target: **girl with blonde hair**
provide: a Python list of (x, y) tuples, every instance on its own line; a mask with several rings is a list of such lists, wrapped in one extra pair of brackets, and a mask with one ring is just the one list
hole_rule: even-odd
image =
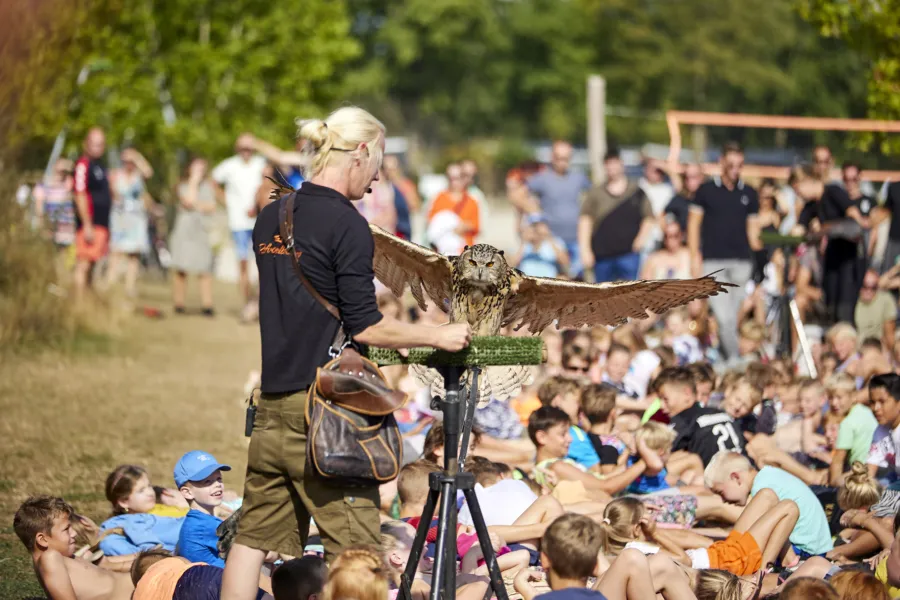
[(395, 573), (386, 562), (383, 555), (373, 546), (361, 545), (348, 548), (340, 553), (331, 566), (323, 594), (324, 600), (387, 600), (391, 585), (396, 583)]

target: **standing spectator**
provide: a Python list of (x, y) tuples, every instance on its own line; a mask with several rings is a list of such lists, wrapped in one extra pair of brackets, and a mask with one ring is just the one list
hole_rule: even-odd
[(829, 147), (825, 145), (817, 145), (813, 150), (812, 156), (813, 162), (813, 170), (816, 178), (820, 180), (823, 184), (834, 183), (840, 183), (837, 181), (833, 181), (831, 177), (831, 173), (834, 166), (833, 156)]
[(801, 213), (798, 224), (807, 231), (817, 231), (827, 236), (828, 240), (823, 257), (823, 288), (826, 307), (830, 318), (834, 321), (853, 321), (853, 315), (862, 279), (860, 256), (861, 230), (869, 224), (843, 188), (834, 184), (824, 184), (818, 176), (818, 170), (807, 171), (797, 186), (801, 197), (815, 200), (808, 202)]
[(877, 205), (875, 199), (864, 193), (861, 185), (862, 179), (861, 175), (862, 171), (859, 165), (853, 162), (847, 161), (842, 166), (842, 178), (843, 184), (850, 198), (855, 202), (863, 216), (868, 217)]
[(589, 190), (582, 207), (578, 225), (578, 237), (583, 266), (587, 269), (593, 268), (596, 282), (636, 279), (640, 263), (640, 250), (652, 233), (654, 225), (653, 211), (645, 192), (635, 183), (626, 178), (623, 163), (617, 152), (611, 150), (603, 160), (608, 181)]
[(665, 214), (673, 216), (680, 226), (682, 232), (687, 230), (689, 207), (695, 196), (697, 191), (704, 181), (705, 177), (699, 164), (689, 164), (685, 166), (682, 176), (682, 184), (680, 193), (673, 197), (665, 209)]
[(483, 210), (486, 203), (486, 198), (484, 193), (478, 186), (476, 181), (478, 173), (477, 163), (473, 160), (469, 159), (465, 159), (460, 164), (463, 176), (466, 182), (467, 190), (469, 194), (477, 200), (479, 204), (479, 208)]
[(721, 270), (722, 280), (737, 283), (739, 287), (709, 299), (709, 304), (718, 322), (722, 351), (728, 356), (736, 356), (738, 351), (737, 316), (745, 295), (744, 284), (750, 279), (752, 272), (751, 250), (759, 249), (757, 214), (759, 210), (759, 201), (755, 190), (740, 179), (745, 156), (742, 149), (736, 142), (729, 142), (723, 148), (721, 159), (721, 175), (703, 184), (698, 190), (690, 209), (688, 225), (688, 244), (692, 257), (692, 273), (695, 277)]
[(407, 203), (408, 208), (411, 213), (417, 213), (421, 206), (422, 202), (415, 184), (410, 178), (405, 175), (401, 167), (399, 158), (395, 155), (386, 155), (384, 158), (383, 170), (392, 183), (401, 191)]
[(878, 290), (879, 278), (878, 273), (873, 269), (868, 269), (865, 274), (854, 313), (856, 326), (860, 339), (874, 338), (880, 340), (884, 349), (889, 352), (893, 350), (897, 313), (897, 305), (892, 295), (889, 292)]
[[(461, 237), (466, 245), (471, 246), (475, 244), (475, 239), (480, 231), (480, 210), (477, 200), (469, 194), (466, 188), (466, 180), (459, 164), (453, 163), (448, 166), (446, 172), (449, 183), (448, 189), (435, 197), (428, 215), (429, 227), (436, 216), (451, 222), (450, 216), (455, 214), (456, 220), (451, 221), (456, 225), (446, 234), (454, 234)], [(437, 243), (436, 238), (431, 241)]]
[[(778, 233), (782, 218), (776, 198), (777, 186), (773, 179), (767, 178), (761, 182), (759, 190), (759, 200), (758, 227), (760, 232)], [(773, 247), (766, 247), (753, 251), (754, 261), (754, 281), (761, 284), (765, 277), (765, 270), (775, 250)], [(778, 278), (780, 282), (781, 275), (779, 272)]]
[[(552, 145), (551, 168), (539, 172), (530, 178), (527, 183), (528, 191), (538, 198), (541, 211), (545, 216), (552, 233), (565, 243), (570, 259), (570, 274), (578, 275), (583, 269), (579, 253), (578, 227), (581, 196), (590, 189), (591, 183), (587, 176), (570, 168), (570, 164), (573, 151), (572, 147), (568, 142), (558, 141)], [(527, 203), (519, 207), (527, 211)]]
[(76, 253), (75, 286), (77, 299), (81, 299), (91, 282), (93, 267), (100, 260), (107, 255), (109, 246), (109, 224), (112, 199), (109, 182), (105, 169), (100, 161), (105, 151), (105, 134), (101, 128), (93, 127), (87, 133), (83, 146), (84, 153), (75, 164), (74, 183), (76, 214)]
[(641, 253), (645, 255), (655, 250), (662, 239), (663, 220), (666, 209), (675, 195), (675, 190), (671, 182), (667, 181), (661, 162), (648, 157), (643, 157), (643, 174), (639, 181), (639, 186), (644, 192), (650, 203), (654, 219), (654, 225), (649, 236), (644, 242)]
[(886, 185), (884, 192), (884, 202), (881, 208), (877, 207), (872, 220), (872, 230), (889, 217), (891, 221), (889, 228), (888, 237), (881, 265), (881, 273), (887, 272), (899, 262), (900, 256), (900, 182), (894, 182)]
[(229, 227), (232, 233), (236, 256), (239, 263), (239, 287), (245, 306), (249, 306), (252, 298), (248, 266), (248, 260), (250, 255), (252, 232), (254, 226), (256, 210), (255, 194), (262, 181), (263, 173), (266, 167), (266, 159), (254, 152), (258, 141), (251, 134), (241, 134), (235, 143), (236, 155), (224, 160), (212, 170), (212, 180), (224, 188)]
[(73, 182), (72, 173), (73, 167), (72, 162), (66, 159), (58, 159), (48, 178), (34, 187), (33, 194), (35, 202), (35, 215), (43, 224), (44, 229), (58, 250), (68, 249), (75, 241), (75, 209), (72, 196)]
[(175, 271), (173, 282), (173, 303), (175, 313), (181, 314), (185, 313), (185, 290), (188, 273), (198, 275), (203, 315), (211, 317), (214, 315), (212, 292), (212, 277), (214, 257), (209, 238), (212, 216), (216, 210), (216, 187), (209, 178), (207, 161), (201, 158), (194, 158), (187, 169), (186, 177), (178, 185), (176, 192), (179, 203), (170, 243), (172, 254), (172, 267)]
[(136, 284), (140, 266), (140, 257), (150, 251), (148, 210), (152, 202), (145, 185), (145, 180), (153, 176), (153, 169), (143, 156), (135, 149), (129, 148), (121, 152), (122, 168), (111, 171), (110, 180), (113, 196), (113, 202), (110, 218), (110, 248), (111, 254), (107, 274), (107, 285), (111, 286), (118, 280), (121, 261), (126, 260), (125, 290), (128, 297), (134, 298), (137, 292)]

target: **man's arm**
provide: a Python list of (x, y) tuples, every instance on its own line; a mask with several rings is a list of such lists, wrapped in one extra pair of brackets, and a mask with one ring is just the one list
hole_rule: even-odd
[(632, 245), (632, 249), (634, 252), (638, 252), (643, 248), (652, 232), (656, 223), (652, 217), (645, 217), (642, 221), (637, 235)]
[(688, 226), (687, 237), (688, 247), (691, 257), (691, 268), (693, 277), (700, 277), (702, 268), (702, 256), (700, 250), (700, 231), (704, 216), (703, 209), (695, 205), (691, 205), (688, 216)]
[(355, 340), (363, 344), (377, 347), (397, 349), (424, 346), (434, 347), (452, 351), (457, 351), (467, 346), (471, 338), (471, 329), (466, 325), (454, 324), (438, 327), (433, 327), (402, 322), (385, 314), (380, 321), (368, 327), (354, 336)]
[(843, 472), (843, 466), (848, 451), (845, 449), (835, 449), (832, 462), (829, 468), (829, 484), (832, 486), (839, 486), (841, 483), (841, 479)]
[(595, 259), (591, 247), (591, 238), (593, 230), (593, 218), (585, 214), (579, 215), (577, 234), (579, 248), (582, 263), (585, 269), (592, 269), (595, 263)]
[(88, 204), (87, 191), (87, 163), (84, 161), (80, 161), (75, 165), (74, 184), (74, 190), (75, 206), (82, 224), (85, 237), (88, 241), (92, 241), (93, 237), (93, 225)]
[(757, 251), (762, 250), (763, 246), (760, 237), (761, 227), (760, 229), (758, 215), (752, 214), (747, 216), (746, 225), (746, 232), (749, 245), (752, 251)]
[(78, 600), (74, 587), (65, 564), (65, 558), (59, 553), (53, 550), (47, 550), (40, 558), (37, 563), (37, 570), (41, 583), (48, 595), (50, 600)]
[(300, 152), (283, 150), (272, 144), (253, 136), (253, 148), (264, 157), (271, 162), (281, 166), (298, 166), (302, 165), (305, 159), (304, 155)]
[(512, 205), (526, 213), (533, 213), (540, 212), (540, 207), (538, 202), (533, 198), (527, 185), (523, 184), (515, 187), (508, 193), (508, 199)]
[(896, 331), (896, 324), (895, 317), (891, 317), (890, 319), (885, 321), (883, 327), (883, 334), (882, 339), (883, 345), (888, 352), (892, 352), (893, 350)]

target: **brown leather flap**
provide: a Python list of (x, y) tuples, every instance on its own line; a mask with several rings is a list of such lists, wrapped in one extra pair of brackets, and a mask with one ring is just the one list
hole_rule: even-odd
[(408, 399), (406, 394), (388, 387), (384, 376), (375, 364), (359, 355), (353, 348), (346, 348), (341, 355), (318, 370), (316, 384), (318, 392), (322, 397), (344, 408), (369, 416), (381, 416), (389, 414), (403, 407)]

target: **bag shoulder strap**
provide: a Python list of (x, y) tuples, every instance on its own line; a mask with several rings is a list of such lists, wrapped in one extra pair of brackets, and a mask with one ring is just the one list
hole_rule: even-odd
[(296, 191), (282, 199), (279, 210), (280, 232), (282, 241), (290, 256), (294, 272), (306, 289), (318, 303), (322, 305), (326, 310), (340, 322), (342, 322), (339, 310), (319, 293), (305, 275), (302, 270), (299, 263), (298, 254), (295, 250), (295, 246), (293, 234), (293, 210)]

